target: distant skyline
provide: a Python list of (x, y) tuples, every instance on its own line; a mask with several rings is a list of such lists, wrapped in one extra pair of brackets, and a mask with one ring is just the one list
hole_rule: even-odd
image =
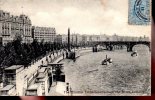
[(72, 33), (87, 34), (98, 34), (96, 35), (103, 34), (112, 35), (116, 33), (117, 35), (124, 36), (146, 36), (151, 37), (151, 26), (144, 26), (128, 25), (128, 0), (0, 0), (0, 9), (6, 11), (10, 12), (10, 14), (17, 15), (24, 14), (29, 16), (32, 22), (32, 25), (36, 26), (55, 27), (58, 34), (65, 34), (67, 33), (67, 29), (70, 28)]

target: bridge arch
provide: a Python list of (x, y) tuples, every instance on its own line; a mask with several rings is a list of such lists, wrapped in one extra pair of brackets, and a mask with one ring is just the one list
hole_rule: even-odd
[(138, 45), (144, 45), (148, 47), (151, 52), (151, 48), (150, 43), (146, 42), (138, 42), (140, 43), (136, 42), (138, 43), (134, 43), (129, 46), (131, 47), (128, 47), (129, 52), (134, 50), (133, 49), (133, 48)]

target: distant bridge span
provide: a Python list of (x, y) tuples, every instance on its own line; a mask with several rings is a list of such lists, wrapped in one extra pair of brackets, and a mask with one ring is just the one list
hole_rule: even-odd
[(127, 47), (127, 51), (129, 52), (133, 51), (133, 47), (136, 45), (140, 44), (148, 46), (149, 50), (151, 50), (150, 41), (93, 41), (88, 43), (93, 46), (101, 45), (105, 45), (107, 47), (105, 48), (110, 48), (110, 50), (111, 50), (115, 49), (112, 47), (117, 46), (121, 46), (125, 45)]

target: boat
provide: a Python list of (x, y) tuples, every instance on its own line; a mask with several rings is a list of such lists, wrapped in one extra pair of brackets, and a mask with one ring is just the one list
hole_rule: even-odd
[(106, 60), (105, 58), (102, 62), (102, 65), (110, 65), (108, 64), (112, 63), (112, 58), (107, 58), (107, 55), (106, 56)]
[(133, 57), (139, 56), (138, 55), (137, 51), (133, 51), (131, 54), (132, 58)]
[(108, 63), (107, 59), (106, 59), (102, 61), (102, 65), (109, 65), (109, 61)]
[(112, 59), (111, 58), (107, 58), (107, 61), (110, 63), (112, 63)]
[(68, 59), (72, 59), (73, 60), (79, 57), (80, 57), (80, 55), (79, 51), (69, 51), (71, 52), (67, 52), (66, 55), (67, 55), (66, 58)]

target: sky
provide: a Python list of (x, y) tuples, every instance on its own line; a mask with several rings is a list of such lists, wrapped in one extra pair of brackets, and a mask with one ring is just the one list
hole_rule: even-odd
[[(146, 36), (151, 37), (151, 27), (150, 25), (146, 26), (136, 25), (128, 25), (128, 0), (0, 0), (0, 9), (7, 11), (14, 15), (19, 15), (23, 13), (29, 16), (32, 22), (32, 25), (37, 26), (55, 27), (57, 32), (57, 34), (67, 34), (67, 31), (68, 27), (70, 28), (72, 33), (87, 34), (104, 34), (111, 35), (115, 34), (123, 36)], [(23, 5), (23, 10), (22, 8)]]

